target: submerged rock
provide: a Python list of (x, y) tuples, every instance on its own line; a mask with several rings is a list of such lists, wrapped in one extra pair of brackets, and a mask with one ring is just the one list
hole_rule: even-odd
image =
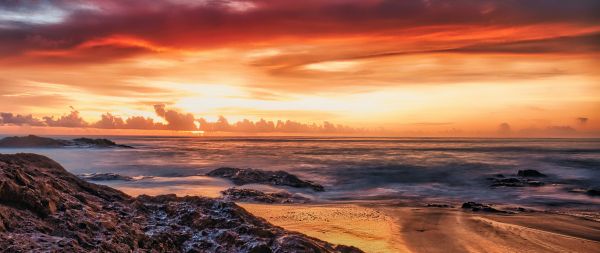
[(316, 191), (324, 191), (324, 187), (322, 185), (309, 181), (301, 180), (296, 176), (283, 171), (266, 171), (248, 168), (246, 169), (223, 167), (214, 170), (208, 173), (207, 176), (216, 177), (228, 178), (234, 183), (238, 185), (250, 184), (254, 183), (259, 184), (265, 184), (281, 186), (288, 186), (298, 188), (310, 188)]
[(110, 187), (89, 183), (69, 173), (57, 163), (46, 157), (33, 154), (0, 155), (0, 248), (7, 252), (220, 252), (363, 252), (353, 247), (338, 246), (294, 232), (287, 231), (249, 213), (232, 202), (200, 197), (179, 197), (172, 195), (131, 197)]
[(516, 173), (518, 177), (506, 177), (502, 174), (496, 174), (492, 177), (487, 178), (492, 181), (492, 187), (524, 187), (531, 186), (536, 187), (545, 185), (545, 183), (541, 181), (528, 178), (530, 177), (546, 177), (546, 175), (541, 173), (536, 170), (520, 170)]
[(11, 148), (51, 148), (74, 147), (108, 148), (134, 148), (126, 145), (117, 144), (114, 142), (107, 139), (98, 139), (82, 138), (78, 138), (71, 140), (54, 139), (32, 135), (24, 136), (21, 137), (17, 136), (0, 139), (0, 147)]
[(505, 211), (499, 210), (492, 207), (491, 206), (480, 203), (472, 202), (466, 202), (464, 203), (463, 203), (461, 208), (465, 209), (469, 209), (472, 211), (479, 212), (479, 211), (483, 212), (498, 213), (506, 213)]
[(525, 170), (519, 170), (517, 174), (518, 176), (523, 177), (546, 177), (546, 175), (536, 170), (531, 169), (527, 169)]
[(131, 181), (135, 180), (132, 177), (120, 175), (121, 174), (111, 173), (92, 173), (88, 174), (80, 174), (77, 176), (85, 180), (92, 181), (111, 181), (115, 180), (126, 181)]
[(222, 192), (224, 199), (232, 201), (251, 202), (276, 203), (304, 203), (309, 202), (309, 199), (304, 197), (292, 194), (284, 191), (272, 193), (267, 193), (260, 191), (252, 189), (246, 189), (230, 188)]
[(586, 191), (586, 194), (592, 196), (600, 196), (600, 187), (596, 188), (591, 188)]

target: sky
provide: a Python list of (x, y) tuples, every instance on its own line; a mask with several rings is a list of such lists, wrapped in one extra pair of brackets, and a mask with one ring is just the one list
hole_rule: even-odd
[(231, 132), (241, 134), (328, 134), (351, 135), (438, 136), (587, 137), (600, 137), (600, 14), (599, 0), (454, 0), (308, 0), (200, 1), (178, 0), (83, 0), (27, 1), (7, 0), (0, 4), (0, 132), (22, 134), (37, 132), (48, 133), (115, 133), (116, 129), (173, 134)]

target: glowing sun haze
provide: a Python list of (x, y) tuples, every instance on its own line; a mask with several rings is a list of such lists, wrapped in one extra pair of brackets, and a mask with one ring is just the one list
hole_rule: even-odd
[[(256, 132), (288, 131), (299, 132), (318, 126), (318, 132), (410, 136), (600, 136), (600, 1), (524, 0), (447, 1), (437, 0), (320, 0), (191, 1), (183, 0), (139, 1), (104, 0), (10, 1), (0, 1), (0, 113), (0, 131), (29, 133), (33, 126), (49, 133), (65, 133), (59, 127), (94, 128), (100, 133), (116, 128), (152, 130), (206, 130), (243, 132), (250, 127)], [(277, 128), (277, 120), (291, 122)]]

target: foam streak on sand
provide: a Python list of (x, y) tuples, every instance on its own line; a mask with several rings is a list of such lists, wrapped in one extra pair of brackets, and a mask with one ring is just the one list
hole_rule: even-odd
[(367, 252), (488, 252), (496, 253), (511, 252), (600, 252), (600, 223), (571, 216), (540, 213), (526, 214), (489, 214), (458, 210), (450, 208), (430, 208), (398, 207), (374, 205), (367, 206), (350, 204), (319, 204), (283, 205), (242, 204), (243, 208), (260, 217), (264, 218), (273, 224), (331, 242), (356, 246)]
[[(386, 213), (394, 215), (403, 226), (402, 235), (407, 243), (407, 247), (413, 252), (550, 252), (598, 252), (600, 248), (600, 242), (580, 237), (581, 228), (596, 233), (600, 231), (597, 222), (565, 216), (539, 214), (533, 215), (534, 219), (527, 226), (513, 224), (519, 221), (514, 217), (524, 217), (528, 215), (509, 215), (485, 214), (465, 212), (448, 209), (388, 208)], [(578, 224), (577, 228), (573, 227), (563, 229), (562, 233), (558, 233), (553, 227), (562, 227), (567, 223)]]

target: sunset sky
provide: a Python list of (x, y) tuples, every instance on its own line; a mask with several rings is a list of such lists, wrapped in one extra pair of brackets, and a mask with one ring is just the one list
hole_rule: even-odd
[[(98, 128), (98, 133), (114, 128), (184, 131), (211, 129), (217, 131), (272, 132), (278, 120), (291, 122), (280, 129), (290, 132), (301, 132), (316, 123), (323, 133), (337, 133), (410, 136), (499, 136), (600, 137), (600, 0), (526, 0), (449, 1), (435, 0), (307, 0), (203, 1), (171, 0), (153, 1), (89, 0), (23, 1), (0, 1), (0, 113), (0, 131), (25, 134), (35, 129), (49, 133), (65, 133), (64, 128)], [(232, 125), (246, 118), (248, 124)], [(329, 132), (324, 121), (333, 123)], [(218, 120), (221, 115), (229, 121)]]

